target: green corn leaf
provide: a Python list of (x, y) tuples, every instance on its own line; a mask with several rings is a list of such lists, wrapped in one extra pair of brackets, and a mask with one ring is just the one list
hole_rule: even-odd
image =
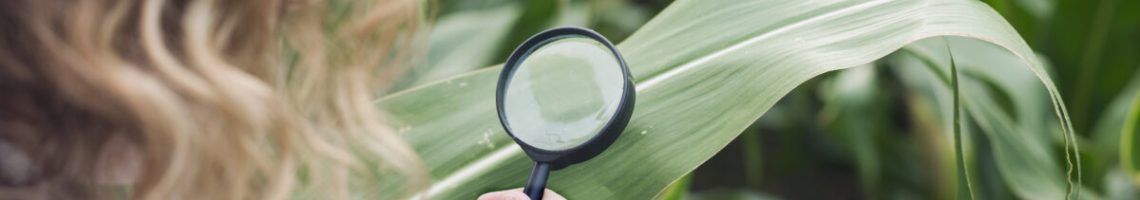
[(683, 177), (675, 182), (671, 184), (660, 193), (655, 199), (662, 200), (681, 200), (685, 199), (689, 194), (690, 186), (692, 183), (692, 174), (688, 174)]
[[(1122, 139), (1121, 130), (1127, 121), (1126, 121), (1137, 94), (1140, 89), (1140, 73), (1134, 73), (1133, 77), (1124, 90), (1120, 91), (1120, 94), (1115, 97), (1102, 113), (1090, 134), (1090, 145), (1086, 148), (1082, 148), (1082, 151), (1087, 151), (1084, 163), (1083, 167), (1085, 171), (1092, 179), (1086, 181), (1092, 182), (1102, 178), (1107, 187), (1112, 188), (1110, 183), (1118, 180), (1112, 176), (1124, 174), (1121, 167), (1120, 158)], [(1134, 189), (1131, 186), (1127, 187), (1117, 187), (1114, 189)], [(1129, 178), (1122, 178), (1126, 180)]]
[(963, 174), (965, 188), (969, 195), (969, 199), (976, 199), (975, 189), (970, 177), (968, 169), (965, 165), (964, 159), (963, 146), (961, 130), (962, 125), (961, 121), (961, 101), (959, 72), (953, 56), (953, 52), (950, 48), (949, 42), (947, 40), (947, 49), (950, 61), (950, 66), (951, 86), (953, 93), (953, 97), (952, 101), (953, 107), (952, 118), (953, 133), (955, 148), (955, 157), (958, 168), (958, 173)]
[(885, 125), (889, 123), (889, 113), (881, 103), (884, 97), (876, 86), (876, 71), (870, 64), (841, 71), (827, 83), (829, 94), (825, 99), (825, 106), (822, 112), (831, 132), (838, 134), (845, 142), (855, 161), (865, 199), (882, 199), (883, 189), (881, 185), (882, 171), (884, 160), (879, 152), (883, 145), (878, 141), (888, 130)]
[(1032, 199), (1050, 199), (1056, 197), (1063, 197), (1066, 190), (1065, 174), (1053, 155), (1064, 153), (1054, 152), (1050, 149), (1052, 134), (1046, 127), (1055, 127), (1041, 124), (1045, 120), (1048, 101), (1044, 101), (1045, 91), (1030, 71), (1023, 68), (1012, 68), (1003, 66), (1017, 65), (1018, 60), (996, 46), (976, 40), (957, 38), (948, 38), (954, 57), (950, 57), (944, 44), (939, 41), (921, 41), (906, 48), (907, 55), (916, 57), (935, 67), (901, 66), (916, 69), (926, 69), (941, 70), (938, 74), (950, 74), (951, 62), (957, 64), (960, 74), (965, 74), (958, 89), (962, 94), (962, 107), (968, 116), (972, 117), (992, 145), (997, 166), (1007, 186), (1020, 196)]
[(1136, 145), (1140, 144), (1137, 140), (1140, 140), (1137, 136), (1137, 132), (1140, 132), (1136, 126), (1140, 120), (1140, 96), (1137, 96), (1133, 101), (1121, 130), (1120, 145), (1120, 161), (1124, 169), (1137, 183), (1140, 183), (1140, 156), (1140, 149)]
[[(991, 66), (997, 68), (1028, 69), (1046, 88), (1060, 130), (1071, 133), (1066, 113), (1052, 81), (1027, 45), (1001, 17), (983, 3), (973, 1), (943, 0), (848, 1), (842, 2), (705, 0), (675, 2), (618, 46), (627, 60), (636, 81), (638, 99), (632, 120), (623, 135), (605, 152), (592, 160), (551, 173), (549, 187), (571, 199), (646, 199), (656, 196), (669, 184), (691, 171), (726, 145), (796, 86), (823, 73), (873, 62), (915, 41), (938, 36), (958, 36), (986, 42), (1008, 52), (1015, 65)], [(502, 130), (495, 114), (494, 93), (499, 67), (492, 67), (396, 93), (378, 100), (378, 106), (390, 113), (389, 122), (401, 132), (424, 159), (435, 182), (429, 189), (415, 192), (423, 197), (442, 199), (470, 199), (489, 191), (522, 187), (532, 164)], [(1064, 181), (1060, 189), (1023, 198), (1065, 199)], [(398, 179), (381, 184), (386, 188), (399, 188)], [(999, 129), (996, 134), (1013, 134), (1016, 130)], [(971, 104), (967, 95), (964, 99), (968, 111)], [(1048, 174), (1063, 180), (1065, 174)], [(1053, 185), (1038, 189), (1056, 189)]]
[(420, 85), (466, 72), (490, 65), (500, 59), (491, 58), (495, 55), (495, 47), (503, 42), (510, 31), (511, 22), (520, 16), (520, 6), (508, 4), (494, 8), (458, 12), (443, 16), (436, 21), (431, 28), (429, 48), (423, 62), (412, 68), (400, 78), (402, 79), (392, 89), (401, 89)]
[(769, 194), (756, 191), (740, 189), (714, 189), (712, 190), (704, 191), (697, 193), (695, 193), (689, 196), (691, 200), (778, 200), (782, 199)]

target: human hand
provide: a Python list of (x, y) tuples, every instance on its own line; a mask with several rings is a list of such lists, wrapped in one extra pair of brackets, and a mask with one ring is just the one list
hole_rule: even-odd
[[(487, 193), (482, 195), (478, 197), (478, 200), (526, 200), (531, 199), (524, 193), (522, 188), (516, 188), (516, 189), (500, 191)], [(566, 200), (565, 198), (558, 194), (553, 191), (547, 189), (544, 191), (543, 198), (545, 200)]]

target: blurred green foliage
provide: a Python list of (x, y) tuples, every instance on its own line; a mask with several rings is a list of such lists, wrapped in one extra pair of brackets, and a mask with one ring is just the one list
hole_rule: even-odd
[[(691, 174), (666, 190), (663, 199), (828, 199), (838, 198), (877, 199), (950, 199), (970, 196), (954, 189), (963, 177), (956, 175), (953, 148), (943, 123), (947, 102), (927, 82), (944, 77), (945, 72), (909, 67), (921, 62), (905, 51), (874, 67), (863, 67), (827, 74), (801, 85), (772, 108), (731, 144)], [(1007, 19), (1043, 60), (1050, 62), (1050, 71), (1071, 114), (1081, 147), (1083, 183), (1088, 196), (1112, 199), (1134, 199), (1138, 186), (1120, 166), (1120, 130), (1131, 121), (1124, 120), (1140, 84), (1140, 13), (1140, 0), (983, 0)], [(618, 44), (669, 4), (669, 0), (559, 0), (537, 1), (493, 0), (432, 0), (433, 13), (428, 55), (399, 82), (394, 90), (412, 87), (503, 62), (515, 46), (534, 33), (556, 26), (579, 26), (592, 28)], [(1019, 186), (1003, 181), (998, 161), (1009, 144), (1019, 144), (1017, 140), (985, 135), (977, 119), (962, 121), (968, 170), (978, 199), (1014, 199)], [(1038, 111), (1007, 116), (1013, 120), (1032, 121), (1040, 127), (1056, 126), (1047, 105), (1025, 107), (1025, 99), (1047, 100), (1046, 96), (1012, 92), (996, 78), (973, 80), (973, 87), (992, 99), (993, 108), (1013, 113), (1027, 109)], [(1057, 130), (1039, 128), (1041, 137), (1031, 140), (1044, 140), (1056, 155), (1045, 155), (1058, 162), (1049, 168), (1066, 169), (1063, 140)]]

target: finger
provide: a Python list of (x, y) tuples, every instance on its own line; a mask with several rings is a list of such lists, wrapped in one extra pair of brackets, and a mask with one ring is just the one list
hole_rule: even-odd
[(479, 200), (528, 200), (530, 199), (526, 194), (522, 192), (522, 189), (513, 189), (511, 190), (507, 190), (488, 193), (482, 195), (477, 198)]
[(565, 198), (559, 194), (551, 190), (545, 188), (543, 200), (566, 200), (566, 198)]
[[(529, 200), (530, 198), (525, 194), (521, 188), (516, 188), (518, 189), (507, 190), (488, 193), (481, 195), (477, 200)], [(543, 199), (546, 200), (566, 200), (563, 196), (551, 190), (548, 189), (544, 190)]]

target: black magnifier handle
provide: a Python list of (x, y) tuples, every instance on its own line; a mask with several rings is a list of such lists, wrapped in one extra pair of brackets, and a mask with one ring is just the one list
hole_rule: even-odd
[(542, 200), (543, 195), (550, 170), (550, 164), (542, 162), (536, 162), (528, 181), (528, 182), (524, 189), (524, 193), (526, 193), (530, 199), (535, 200)]

